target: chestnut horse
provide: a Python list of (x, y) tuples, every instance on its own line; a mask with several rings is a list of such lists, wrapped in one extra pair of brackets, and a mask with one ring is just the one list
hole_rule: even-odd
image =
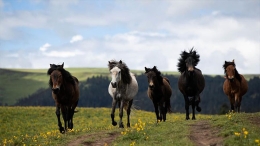
[(110, 60), (112, 61), (108, 61), (108, 67), (112, 77), (112, 79), (109, 85), (108, 89), (109, 95), (113, 98), (112, 105), (111, 118), (113, 127), (114, 126), (118, 125), (117, 124), (114, 119), (114, 115), (116, 106), (118, 103), (119, 109), (119, 118), (120, 116), (119, 126), (120, 128), (124, 128), (123, 121), (122, 123), (123, 111), (123, 107), (127, 112), (127, 127), (130, 127), (130, 118), (131, 108), (133, 101), (133, 100), (136, 95), (138, 91), (138, 84), (136, 79), (133, 73), (131, 73), (129, 69), (125, 63), (120, 60), (119, 62), (114, 60)]
[(145, 66), (145, 73), (147, 77), (148, 81), (148, 88), (147, 93), (148, 97), (152, 100), (154, 107), (157, 120), (157, 122), (160, 121), (165, 121), (166, 119), (166, 115), (167, 111), (170, 112), (171, 112), (170, 98), (172, 94), (172, 91), (169, 80), (165, 77), (163, 77), (162, 78), (161, 73), (155, 66), (152, 68), (146, 68)]
[(180, 91), (183, 95), (185, 100), (186, 120), (189, 120), (189, 105), (193, 106), (192, 107), (192, 120), (195, 120), (195, 107), (196, 105), (196, 109), (199, 113), (201, 110), (200, 106), (199, 108), (200, 98), (200, 94), (203, 90), (205, 86), (205, 80), (203, 75), (202, 74), (201, 70), (195, 67), (198, 63), (200, 61), (199, 57), (200, 58), (199, 54), (192, 48), (189, 52), (184, 51), (180, 54), (181, 56), (179, 59), (178, 66), (177, 64), (178, 70), (181, 74), (178, 81), (178, 87)]
[[(73, 119), (74, 111), (78, 103), (79, 97), (79, 83), (77, 78), (73, 76), (67, 71), (63, 68), (64, 64), (64, 63), (61, 65), (50, 64), (50, 67), (47, 73), (50, 77), (49, 81), (49, 85), (52, 89), (52, 96), (55, 101), (56, 105), (56, 116), (57, 116), (60, 133), (65, 133), (66, 130), (67, 132), (67, 125), (69, 129), (73, 129)], [(65, 127), (66, 128), (62, 127), (62, 124), (60, 120), (60, 110), (61, 108), (62, 115), (64, 122)]]
[(225, 74), (225, 78), (226, 78), (223, 85), (223, 89), (224, 93), (228, 96), (230, 102), (231, 108), (231, 110), (235, 111), (240, 112), (240, 108), (242, 99), (242, 96), (247, 92), (248, 88), (248, 84), (243, 75), (239, 74), (237, 70), (236, 71), (236, 66), (234, 60), (231, 62), (227, 62), (226, 60), (223, 66)]

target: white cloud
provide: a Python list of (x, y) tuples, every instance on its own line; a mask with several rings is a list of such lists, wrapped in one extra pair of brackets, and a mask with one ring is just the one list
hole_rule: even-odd
[(40, 51), (45, 52), (51, 45), (48, 43), (45, 44), (39, 48)]
[(55, 51), (45, 52), (44, 55), (50, 57), (59, 57), (63, 58), (72, 57), (77, 57), (79, 55), (84, 55), (84, 54), (83, 52), (78, 50), (73, 50), (75, 51)]
[(70, 41), (70, 43), (72, 43), (83, 40), (83, 37), (80, 35), (75, 35), (75, 37), (74, 35)]

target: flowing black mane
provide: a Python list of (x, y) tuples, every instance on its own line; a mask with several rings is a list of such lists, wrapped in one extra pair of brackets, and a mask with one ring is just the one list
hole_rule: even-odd
[(121, 69), (121, 75), (123, 83), (128, 84), (130, 84), (132, 79), (130, 74), (130, 70), (125, 63), (120, 60), (119, 62), (115, 60), (111, 60), (110, 62), (109, 60), (108, 66), (109, 70), (110, 70), (117, 66), (117, 67)]
[(233, 65), (235, 68), (235, 79), (236, 77), (239, 81), (240, 83), (242, 79), (240, 75), (236, 69), (236, 66), (234, 61), (230, 62), (226, 61), (225, 62), (223, 66), (224, 72), (227, 77), (226, 70), (226, 69), (229, 65)]
[(148, 73), (153, 71), (156, 75), (158, 81), (161, 86), (163, 83), (163, 76), (162, 78), (161, 73), (156, 67), (155, 65), (153, 68), (147, 68), (145, 67), (146, 72), (144, 73), (146, 74), (150, 74)]
[(190, 57), (191, 57), (193, 58), (195, 62), (194, 63), (194, 67), (199, 63), (200, 59), (200, 55), (198, 54), (197, 54), (196, 50), (193, 50), (193, 47), (189, 52), (183, 51), (180, 55), (182, 56), (178, 59), (179, 61), (177, 67), (178, 67), (178, 71), (181, 73), (185, 71), (186, 69), (186, 64), (185, 60)]
[[(47, 74), (50, 75), (51, 75), (51, 73), (55, 70), (59, 70), (61, 72), (63, 79), (64, 80), (73, 85), (75, 85), (75, 83), (74, 79), (70, 73), (63, 68), (63, 65), (60, 65), (50, 64), (51, 67), (48, 69)], [(49, 80), (49, 86), (52, 87), (53, 85), (51, 78)]]

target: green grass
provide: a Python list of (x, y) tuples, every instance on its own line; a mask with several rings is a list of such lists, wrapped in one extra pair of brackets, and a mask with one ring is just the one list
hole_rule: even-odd
[[(196, 116), (198, 120), (193, 120), (185, 121), (185, 114), (178, 113), (168, 114), (166, 122), (160, 122), (156, 124), (154, 112), (149, 112), (137, 110), (134, 110), (131, 115), (131, 128), (119, 129), (116, 125), (115, 127), (111, 125), (110, 113), (111, 109), (109, 108), (77, 108), (78, 112), (75, 113), (74, 122), (74, 129), (64, 134), (60, 134), (58, 130), (57, 121), (54, 107), (0, 107), (0, 112), (1, 116), (0, 123), (0, 145), (63, 145), (78, 138), (80, 136), (88, 134), (103, 133), (105, 134), (115, 132), (120, 133), (119, 135), (111, 145), (124, 146), (128, 146), (132, 144), (140, 146), (151, 145), (184, 145), (191, 146), (194, 144), (189, 140), (190, 129), (190, 125), (202, 120), (210, 123), (212, 127), (217, 127), (220, 131), (219, 136), (224, 137), (224, 145), (258, 145), (255, 141), (260, 139), (260, 128), (248, 122), (248, 117), (260, 117), (260, 112), (248, 114), (249, 113), (229, 113), (226, 115), (203, 115), (199, 114)], [(126, 123), (126, 115), (123, 116), (124, 123)], [(120, 117), (116, 116), (114, 120), (118, 121)], [(234, 134), (240, 132), (240, 137)], [(91, 142), (91, 139), (85, 140)], [(246, 130), (248, 134), (244, 134)], [(115, 114), (118, 115), (118, 110)]]

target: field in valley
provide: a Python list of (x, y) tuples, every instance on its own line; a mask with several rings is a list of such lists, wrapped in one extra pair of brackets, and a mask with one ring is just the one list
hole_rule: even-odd
[[(177, 113), (167, 114), (167, 121), (156, 123), (154, 112), (149, 112), (137, 110), (133, 110), (131, 114), (131, 128), (118, 129), (118, 126), (112, 126), (110, 116), (110, 108), (84, 108), (80, 107), (76, 108), (77, 112), (74, 118), (74, 129), (69, 131), (65, 134), (60, 134), (58, 130), (57, 121), (55, 113), (55, 107), (0, 107), (0, 112), (1, 116), (0, 123), (0, 145), (85, 145), (104, 145), (131, 146), (136, 145), (140, 146), (149, 145), (188, 145), (186, 146), (198, 145), (260, 145), (260, 112), (256, 113), (234, 113), (230, 112), (225, 115), (203, 115), (199, 114), (196, 116), (197, 120), (185, 121), (185, 114)], [(119, 121), (118, 110), (116, 110), (116, 121)], [(123, 121), (126, 126), (126, 113), (124, 113)]]

